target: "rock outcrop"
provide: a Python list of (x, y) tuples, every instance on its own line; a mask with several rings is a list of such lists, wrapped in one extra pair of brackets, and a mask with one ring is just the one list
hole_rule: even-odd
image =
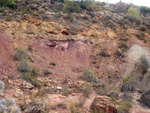
[(112, 99), (106, 96), (99, 96), (97, 97), (93, 100), (93, 101), (91, 105), (91, 111), (97, 111), (97, 113), (100, 113), (102, 111), (106, 113), (117, 113), (117, 111), (113, 102)]

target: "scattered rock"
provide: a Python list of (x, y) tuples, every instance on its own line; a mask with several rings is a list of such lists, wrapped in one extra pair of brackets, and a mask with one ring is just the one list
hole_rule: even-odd
[(62, 87), (57, 86), (57, 90), (62, 90)]
[(23, 86), (27, 89), (31, 89), (35, 87), (31, 84), (24, 81), (23, 84)]
[(18, 89), (15, 91), (15, 95), (14, 93), (15, 97), (17, 97), (18, 98), (19, 96), (20, 98), (23, 93), (21, 90), (22, 89)]
[(91, 105), (91, 108), (90, 109), (94, 111), (95, 110), (98, 112), (96, 113), (100, 113), (102, 111), (106, 113), (117, 113), (117, 111), (113, 102), (111, 98), (106, 96), (100, 96), (96, 97), (93, 101)]
[(116, 54), (120, 56), (122, 55), (122, 51), (119, 47), (119, 49), (117, 49)]
[(38, 90), (33, 90), (32, 92), (32, 96), (35, 97), (38, 95)]
[(46, 86), (50, 86), (50, 82), (48, 81), (44, 81), (44, 85)]
[(67, 96), (59, 95), (59, 98), (63, 99), (64, 98)]

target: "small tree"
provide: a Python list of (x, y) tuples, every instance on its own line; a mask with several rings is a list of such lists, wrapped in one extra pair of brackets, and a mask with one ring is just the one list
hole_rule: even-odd
[(16, 0), (0, 0), (0, 6), (3, 6), (11, 8), (15, 8), (16, 4)]
[(136, 8), (129, 8), (126, 15), (128, 16), (126, 17), (132, 17), (137, 19), (138, 17), (139, 19), (139, 13)]

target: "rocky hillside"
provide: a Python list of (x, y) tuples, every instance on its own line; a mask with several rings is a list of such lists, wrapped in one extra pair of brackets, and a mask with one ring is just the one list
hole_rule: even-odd
[(150, 17), (149, 19), (150, 8), (137, 6), (120, 2), (116, 4), (112, 4), (90, 1), (80, 1), (46, 0), (10, 0), (9, 2), (1, 1), (0, 4), (0, 113), (82, 113), (146, 113), (150, 113), (150, 68), (149, 70), (150, 64), (149, 60), (150, 58)]

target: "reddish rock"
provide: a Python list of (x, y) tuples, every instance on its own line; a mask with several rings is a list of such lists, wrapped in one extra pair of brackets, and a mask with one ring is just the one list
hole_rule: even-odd
[(94, 111), (95, 110), (98, 112), (96, 113), (100, 113), (102, 111), (106, 113), (117, 113), (117, 109), (116, 109), (114, 104), (111, 98), (110, 98), (106, 96), (100, 96), (96, 97), (93, 101), (91, 105), (91, 108), (90, 109)]

